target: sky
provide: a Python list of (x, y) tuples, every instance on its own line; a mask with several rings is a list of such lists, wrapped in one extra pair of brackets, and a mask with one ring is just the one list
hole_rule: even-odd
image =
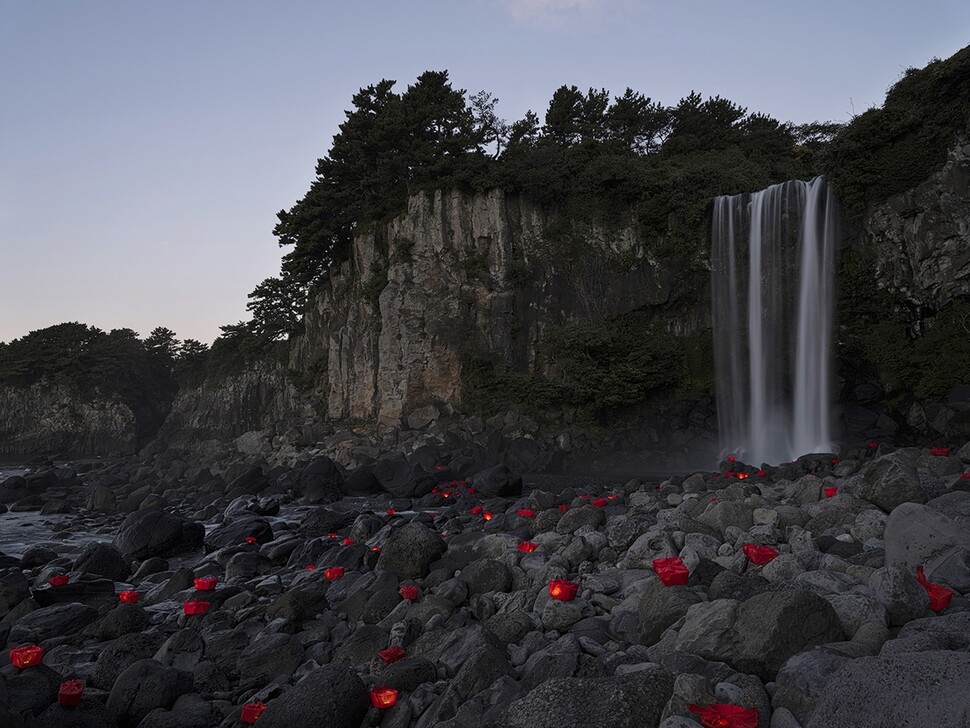
[(281, 251), (272, 233), (278, 211), (292, 206), (308, 189), (317, 159), (325, 155), (355, 91), (387, 77), (402, 91), (423, 71), (448, 69), (453, 86), (473, 93), (485, 89), (499, 98), (498, 114), (512, 122), (533, 109), (542, 117), (554, 90), (564, 84), (622, 93), (627, 86), (669, 106), (696, 89), (789, 122), (844, 121), (882, 102), (886, 91), (906, 69), (949, 56), (970, 42), (970, 4), (963, 0), (815, 0), (808, 2), (749, 0), (285, 0), (168, 0), (164, 2), (0, 0), (0, 342), (64, 321), (80, 321), (106, 330), (128, 327), (145, 336), (158, 325), (209, 344), (219, 333), (219, 326), (247, 319), (246, 296), (262, 279), (278, 274)]

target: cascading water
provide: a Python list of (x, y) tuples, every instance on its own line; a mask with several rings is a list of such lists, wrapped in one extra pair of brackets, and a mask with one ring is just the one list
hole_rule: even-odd
[(833, 284), (839, 213), (836, 200), (822, 177), (809, 182), (789, 181), (753, 194), (718, 197), (714, 202), (712, 229), (712, 278), (714, 345), (721, 448), (750, 462), (778, 463), (812, 452), (830, 452), (830, 363)]

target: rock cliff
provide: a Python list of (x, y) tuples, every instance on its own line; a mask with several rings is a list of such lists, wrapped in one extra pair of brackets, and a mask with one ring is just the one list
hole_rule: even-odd
[(82, 398), (64, 386), (39, 383), (26, 388), (0, 387), (0, 454), (42, 453), (61, 452), (103, 454), (120, 451), (131, 452), (137, 447), (138, 427), (135, 415), (127, 405), (118, 401), (99, 398)]

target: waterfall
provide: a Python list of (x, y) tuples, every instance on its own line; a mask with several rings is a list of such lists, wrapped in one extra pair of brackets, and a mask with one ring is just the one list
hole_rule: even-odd
[(720, 197), (714, 200), (712, 227), (712, 282), (714, 345), (720, 436), (723, 450), (754, 463), (780, 463), (810, 452), (826, 452), (832, 449), (830, 429), (830, 361), (834, 265), (838, 231), (838, 204), (822, 177), (809, 182), (789, 181), (752, 194)]

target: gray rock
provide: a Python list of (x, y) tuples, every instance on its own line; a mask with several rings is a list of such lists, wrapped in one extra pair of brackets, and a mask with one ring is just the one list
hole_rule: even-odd
[(603, 509), (589, 505), (578, 508), (573, 508), (563, 514), (558, 521), (555, 529), (558, 534), (570, 534), (584, 527), (588, 527), (596, 529), (603, 525), (606, 519)]
[(438, 534), (419, 523), (410, 523), (394, 531), (382, 549), (375, 569), (394, 573), (399, 578), (422, 578), (428, 575), (430, 565), (442, 555), (447, 547), (444, 541)]
[(868, 464), (863, 471), (863, 480), (858, 493), (859, 498), (872, 503), (888, 513), (901, 504), (909, 502), (924, 503), (928, 500), (921, 483), (916, 467), (918, 452), (910, 449), (901, 449), (880, 457)]
[(816, 704), (815, 710), (806, 728), (884, 728), (888, 726), (970, 726), (970, 694), (966, 689), (966, 676), (970, 670), (970, 654), (961, 652), (937, 651), (881, 657), (866, 657), (850, 661), (831, 676), (825, 691)]
[(153, 710), (157, 708), (170, 709), (179, 696), (191, 692), (193, 687), (191, 674), (165, 666), (153, 660), (139, 660), (128, 667), (119, 675), (110, 692), (107, 701), (107, 709), (116, 719), (122, 728), (133, 728)]
[(116, 497), (111, 489), (103, 485), (95, 485), (90, 490), (87, 495), (85, 502), (85, 506), (88, 510), (114, 512), (117, 507)]
[(239, 656), (236, 667), (241, 680), (254, 682), (260, 686), (282, 675), (290, 676), (301, 663), (304, 653), (303, 646), (297, 638), (288, 634), (275, 634), (273, 635), (262, 635), (252, 641), (250, 645)]
[(466, 567), (462, 572), (462, 577), (467, 583), (469, 596), (491, 592), (508, 592), (512, 586), (512, 575), (508, 567), (503, 563), (494, 559), (480, 559)]
[(78, 632), (99, 617), (97, 609), (77, 602), (64, 604), (56, 604), (30, 612), (19, 619), (10, 631), (8, 642), (14, 644), (41, 643), (48, 639), (65, 636)]
[(970, 612), (958, 612), (913, 620), (902, 627), (896, 638), (885, 642), (882, 647), (880, 655), (884, 656), (904, 653), (943, 650), (949, 650), (966, 652), (970, 651)]
[(472, 479), (472, 485), (482, 497), (514, 497), (522, 494), (522, 477), (515, 475), (506, 464), (499, 464), (483, 470), (475, 474)]
[(925, 590), (917, 581), (914, 575), (902, 566), (887, 566), (875, 571), (870, 578), (868, 588), (874, 599), (886, 608), (890, 626), (899, 626), (924, 615), (929, 605), (929, 597)]
[(201, 661), (205, 653), (205, 643), (199, 633), (192, 629), (183, 629), (174, 633), (165, 641), (154, 655), (154, 659), (163, 665), (186, 671), (194, 671)]
[(246, 537), (254, 537), (258, 544), (268, 543), (274, 539), (272, 527), (267, 520), (254, 514), (244, 513), (222, 524), (206, 534), (204, 541), (205, 548), (209, 552), (215, 551), (227, 546), (237, 546), (246, 545)]
[(98, 624), (98, 631), (97, 636), (99, 641), (108, 641), (129, 633), (142, 632), (150, 626), (150, 617), (144, 608), (136, 604), (119, 604), (102, 618)]
[(543, 609), (541, 618), (543, 626), (546, 630), (566, 631), (582, 618), (582, 610), (575, 601), (565, 602), (553, 599), (549, 599)]
[(20, 568), (12, 567), (0, 571), (0, 620), (4, 617), (14, 608), (30, 596), (29, 582)]
[(858, 592), (853, 593), (830, 595), (825, 597), (833, 607), (838, 617), (843, 630), (848, 637), (853, 637), (863, 624), (871, 622), (888, 625), (888, 615), (884, 606), (868, 595)]
[(159, 648), (164, 640), (164, 636), (157, 632), (146, 632), (139, 634), (135, 633), (123, 635), (110, 643), (99, 653), (90, 682), (92, 686), (100, 690), (109, 691), (119, 675), (128, 667), (139, 660), (151, 658)]
[(823, 695), (832, 674), (853, 658), (868, 656), (863, 646), (849, 642), (816, 647), (791, 657), (779, 671), (775, 680), (776, 689), (772, 699), (772, 707), (788, 709), (800, 723), (804, 723), (809, 719), (819, 698)]
[(125, 581), (131, 574), (131, 568), (129, 563), (115, 547), (104, 543), (95, 542), (87, 544), (74, 563), (73, 570), (77, 572), (90, 573), (103, 576), (114, 581)]
[(638, 607), (638, 634), (642, 644), (650, 646), (659, 641), (664, 631), (687, 614), (688, 608), (701, 601), (701, 597), (692, 589), (685, 586), (665, 587), (659, 579), (654, 579), (641, 598)]
[(961, 591), (970, 591), (970, 534), (966, 522), (955, 520), (927, 506), (907, 503), (896, 508), (890, 515), (885, 529), (886, 565), (899, 565), (915, 573), (917, 565), (924, 565), (928, 579)]
[(625, 676), (596, 678), (565, 678), (549, 680), (509, 706), (502, 724), (514, 728), (589, 728), (593, 726), (609, 726), (613, 728), (641, 728), (658, 724), (664, 707), (672, 692), (673, 676), (658, 665)]
[(176, 516), (154, 509), (136, 511), (125, 518), (113, 542), (114, 546), (122, 555), (142, 559), (154, 556), (162, 556), (175, 552), (181, 548), (194, 546), (201, 543), (199, 528), (204, 533), (203, 524), (191, 524)]
[(358, 728), (367, 710), (369, 703), (368, 693), (361, 680), (352, 669), (338, 665), (327, 665), (312, 670), (294, 687), (268, 703), (266, 710), (259, 719), (259, 728), (292, 728), (303, 725), (326, 726), (330, 728)]

